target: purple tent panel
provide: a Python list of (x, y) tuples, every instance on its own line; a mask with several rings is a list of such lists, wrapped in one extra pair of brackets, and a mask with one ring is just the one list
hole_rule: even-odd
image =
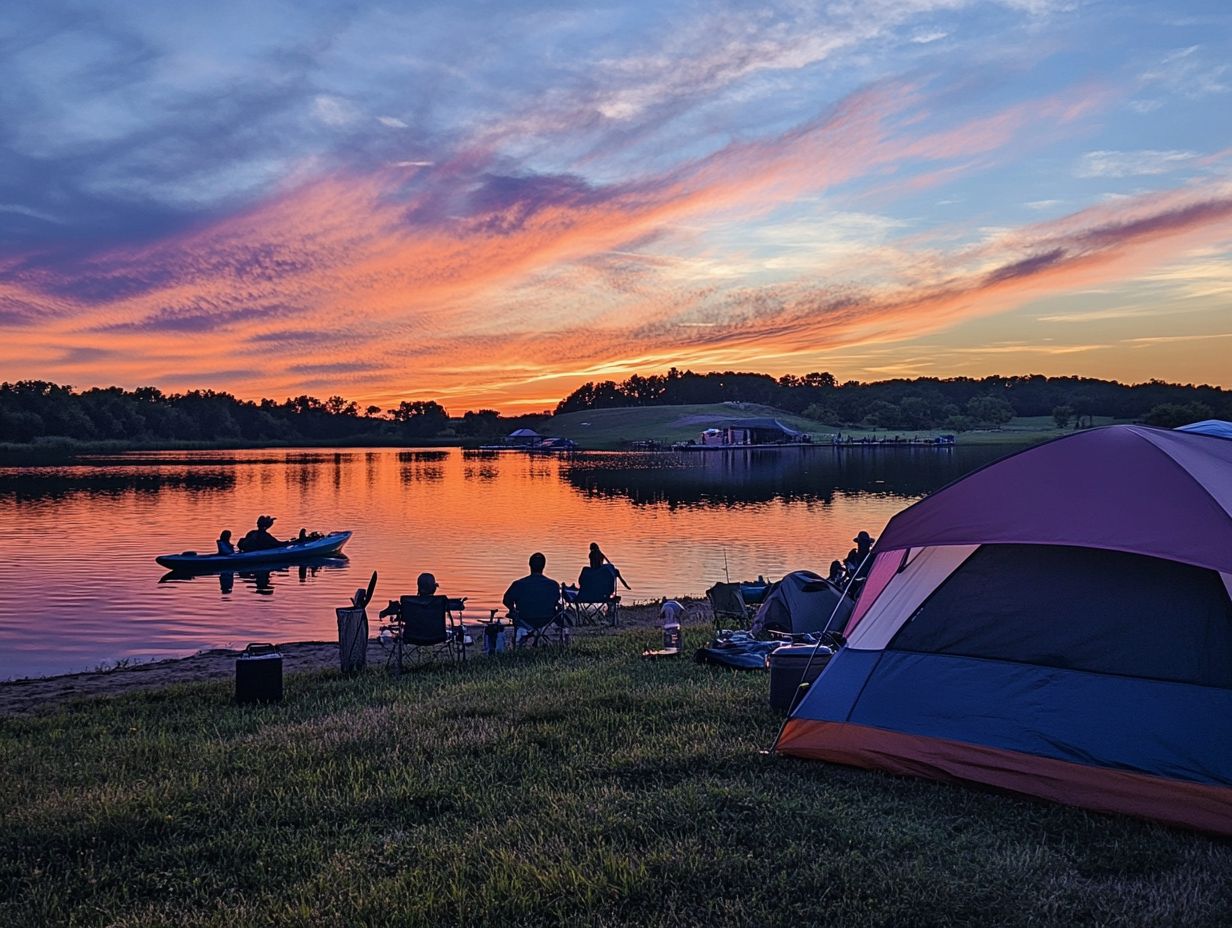
[(1133, 552), (1232, 573), (1232, 442), (1204, 435), (1124, 424), (1080, 432), (1020, 452), (982, 468), (931, 495), (893, 517), (877, 542), (877, 552), (918, 546), (999, 543), (1069, 545)]

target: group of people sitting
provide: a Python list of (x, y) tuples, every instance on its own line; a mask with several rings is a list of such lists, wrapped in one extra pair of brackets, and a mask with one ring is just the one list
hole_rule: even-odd
[(872, 559), (870, 555), (872, 546), (875, 540), (868, 532), (862, 530), (852, 539), (856, 544), (842, 561), (836, 560), (832, 561), (826, 579), (835, 586), (844, 590), (849, 590), (853, 597), (867, 575), (871, 565)]
[(262, 514), (258, 516), (255, 528), (246, 533), (236, 545), (232, 541), (232, 534), (230, 530), (223, 530), (217, 540), (217, 553), (221, 555), (234, 555), (237, 550), (242, 552), (266, 550), (300, 544), (320, 538), (320, 533), (315, 532), (309, 533), (305, 528), (301, 528), (298, 537), (280, 541), (268, 531), (273, 525), (276, 517)]
[(576, 586), (568, 586), (545, 576), (546, 557), (537, 551), (529, 559), (530, 573), (512, 583), (504, 595), (502, 602), (514, 618), (520, 613), (539, 616), (558, 610), (560, 606), (568, 602), (587, 603), (602, 603), (610, 601), (615, 595), (618, 581), (629, 588), (617, 568), (606, 557), (597, 543), (591, 542), (588, 555), (588, 565), (582, 568)]
[[(515, 627), (523, 623), (518, 620), (537, 625), (557, 617), (567, 602), (606, 604), (614, 599), (618, 582), (629, 588), (619, 570), (606, 557), (597, 543), (591, 543), (588, 558), (588, 565), (582, 568), (576, 586), (568, 586), (545, 575), (546, 556), (538, 551), (529, 557), (529, 574), (512, 582), (504, 594), (502, 601)], [(428, 597), (438, 595), (439, 585), (434, 574), (425, 571), (417, 577), (417, 597)], [(392, 613), (395, 603), (391, 602), (390, 607), (382, 616)]]

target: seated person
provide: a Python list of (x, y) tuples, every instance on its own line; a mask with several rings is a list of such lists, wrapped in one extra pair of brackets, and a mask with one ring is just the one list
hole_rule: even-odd
[(266, 550), (285, 546), (286, 543), (274, 537), (268, 530), (275, 521), (275, 517), (264, 515), (258, 516), (256, 529), (248, 532), (239, 542), (239, 551), (251, 551)]
[(417, 596), (426, 597), (435, 595), (439, 586), (433, 574), (428, 572), (424, 572), (419, 575), (417, 579)]
[(855, 580), (862, 580), (871, 568), (871, 557), (869, 557), (874, 539), (865, 531), (860, 531), (853, 539), (858, 547), (852, 549), (848, 554), (846, 560), (847, 573), (853, 576)]
[(556, 581), (545, 576), (546, 557), (537, 551), (529, 559), (530, 574), (513, 582), (504, 595), (502, 600), (515, 624), (531, 624), (538, 626), (543, 622), (558, 615), (560, 603), (560, 588)]
[[(381, 617), (391, 616), (396, 617), (401, 614), (401, 599), (428, 599), (436, 597), (439, 586), (433, 574), (429, 572), (423, 572), (417, 577), (415, 597), (404, 596), (399, 600), (390, 600), (388, 606), (380, 612)], [(450, 602), (447, 598), (447, 609)]]
[(832, 584), (839, 587), (843, 586), (846, 581), (846, 573), (842, 562), (835, 560), (830, 564), (827, 580)]
[(590, 555), (593, 565), (595, 556), (598, 556), (600, 564), (608, 571), (612, 574), (613, 582), (619, 581), (626, 589), (631, 589), (629, 585), (625, 580), (618, 569), (607, 557), (601, 550), (599, 546), (596, 542), (591, 542), (589, 548)]
[(589, 566), (583, 568), (579, 576), (576, 600), (585, 603), (599, 603), (608, 601), (615, 593), (616, 575), (605, 565), (602, 553), (592, 547), (589, 557)]
[(223, 530), (217, 540), (217, 553), (220, 555), (233, 555), (235, 552), (235, 547), (231, 541), (232, 534), (230, 530)]

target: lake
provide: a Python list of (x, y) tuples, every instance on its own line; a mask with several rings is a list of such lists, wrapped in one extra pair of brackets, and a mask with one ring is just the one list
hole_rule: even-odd
[[(624, 601), (699, 594), (716, 581), (778, 576), (795, 569), (824, 570), (847, 552), (860, 529), (876, 534), (893, 514), (927, 493), (1013, 449), (962, 445), (955, 448), (839, 449), (828, 448), (671, 454), (586, 453), (565, 459), (459, 450), (323, 449), (136, 453), (54, 468), (0, 469), (0, 679), (75, 671), (123, 660), (144, 660), (189, 654), (208, 647), (336, 638), (335, 612), (376, 569), (381, 577), (369, 614), (375, 634), (377, 610), (389, 599), (412, 592), (420, 571), (435, 572), (444, 594), (469, 597), (468, 608), (496, 605), (509, 582), (525, 573), (529, 553), (543, 551), (552, 578), (575, 583), (591, 541), (598, 541), (632, 586)], [(221, 528), (242, 536), (263, 512), (277, 516), (273, 534), (292, 537), (300, 530), (354, 530), (343, 564), (187, 579), (166, 578), (153, 557), (185, 550), (211, 551)]]

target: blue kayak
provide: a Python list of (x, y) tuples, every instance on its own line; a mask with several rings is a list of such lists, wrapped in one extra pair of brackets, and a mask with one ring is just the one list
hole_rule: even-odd
[(352, 533), (348, 531), (329, 533), (320, 538), (268, 549), (236, 553), (231, 555), (211, 554), (200, 554), (191, 551), (155, 557), (158, 564), (177, 571), (189, 571), (240, 570), (253, 565), (275, 563), (293, 563), (299, 561), (339, 555)]

